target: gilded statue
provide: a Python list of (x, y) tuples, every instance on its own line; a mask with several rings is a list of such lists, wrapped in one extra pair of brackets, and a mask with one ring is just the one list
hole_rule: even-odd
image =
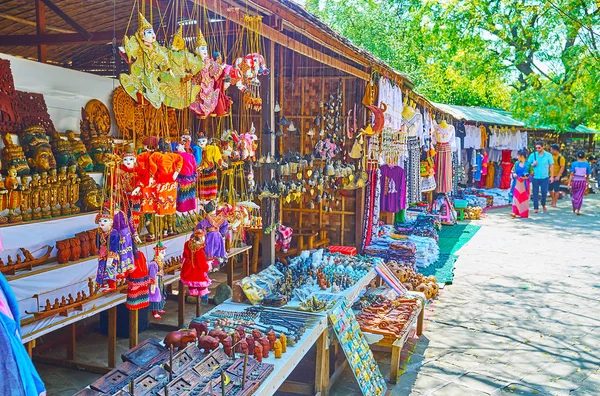
[[(86, 148), (87, 152), (93, 161), (93, 170), (99, 172), (105, 171), (105, 162), (104, 155), (111, 152), (112, 139), (108, 135), (109, 129), (107, 129), (98, 123), (97, 119), (99, 119), (92, 114), (87, 112), (86, 109), (82, 109), (82, 118), (80, 122), (80, 136)], [(98, 106), (93, 107), (98, 109)]]
[(76, 161), (78, 165), (86, 171), (92, 171), (94, 167), (93, 161), (89, 154), (87, 153), (87, 149), (83, 141), (76, 139), (74, 131), (68, 130), (67, 135), (68, 139), (71, 144), (73, 154)]
[(59, 196), (61, 186), (58, 179), (57, 169), (51, 169), (48, 174), (47, 180), (47, 184), (49, 188), (50, 192), (50, 197), (49, 195), (50, 203), (49, 201), (51, 213), (52, 217), (60, 217)]
[(32, 220), (33, 215), (32, 214), (31, 206), (32, 192), (30, 187), (32, 178), (29, 174), (25, 176), (21, 177), (21, 198), (20, 209), (21, 215), (24, 221), (28, 221)]
[(30, 168), (34, 168), (39, 172), (46, 172), (52, 169), (56, 169), (56, 161), (53, 155), (50, 143), (45, 133), (44, 127), (40, 126), (32, 126), (24, 129), (20, 137), (22, 146), (26, 148), (25, 152)]
[(48, 173), (44, 171), (40, 175), (40, 205), (42, 213), (42, 218), (48, 218), (52, 217), (51, 210), (51, 187), (49, 181)]
[(80, 209), (77, 203), (79, 201), (80, 179), (77, 173), (77, 165), (72, 164), (68, 168), (68, 185), (69, 207), (71, 214), (76, 214), (80, 212)]
[(60, 206), (60, 214), (64, 216), (70, 214), (70, 211), (68, 207), (69, 199), (69, 188), (68, 184), (69, 182), (67, 174), (67, 167), (63, 166), (58, 169), (57, 180), (58, 201)]
[(8, 191), (7, 202), (7, 206), (9, 210), (8, 215), (8, 219), (9, 223), (19, 222), (23, 220), (22, 216), (15, 211), (20, 208), (21, 202), (21, 186), (18, 178), (16, 169), (14, 167), (10, 167), (7, 172), (8, 174), (5, 180), (5, 187)]
[(12, 134), (6, 134), (2, 136), (4, 144), (4, 148), (2, 150), (2, 159), (5, 167), (7, 168), (14, 167), (17, 171), (17, 175), (20, 176), (26, 175), (30, 173), (30, 168), (26, 157), (21, 146), (15, 145), (12, 139)]
[(161, 71), (165, 71), (169, 69), (169, 62), (166, 49), (156, 42), (156, 35), (152, 26), (141, 13), (138, 13), (138, 30), (134, 36), (130, 37), (124, 36), (123, 47), (119, 47), (120, 52), (130, 65), (130, 74), (123, 73), (119, 75), (119, 79), (124, 89), (133, 99), (142, 104), (147, 101), (155, 108), (160, 108), (164, 99), (164, 95), (161, 89), (159, 80)]
[(84, 110), (87, 116), (87, 120), (93, 125), (98, 136), (106, 136), (110, 134), (111, 122), (110, 114), (108, 109), (104, 103), (97, 99), (93, 99), (88, 102), (83, 110)]
[[(1, 173), (0, 176), (0, 212), (4, 211), (5, 210), (7, 206), (8, 196), (8, 190), (6, 189), (5, 182), (3, 179)], [(0, 224), (4, 224), (8, 222), (8, 219), (4, 216), (0, 215)]]
[(170, 71), (165, 71), (160, 74), (160, 86), (164, 96), (163, 103), (169, 107), (179, 109), (184, 109), (188, 107), (200, 91), (200, 86), (191, 84), (191, 79), (195, 74), (199, 72), (203, 65), (202, 61), (191, 53), (186, 50), (181, 24), (178, 30), (172, 40), (171, 46), (168, 52), (168, 56), (170, 67)]
[(90, 177), (84, 170), (80, 168), (79, 170), (80, 174), (80, 180), (81, 180), (79, 188), (80, 200), (80, 207), (83, 212), (94, 211), (98, 211), (101, 207), (101, 203), (100, 188), (93, 178)]
[(38, 220), (42, 218), (41, 195), (41, 188), (40, 175), (37, 173), (33, 173), (31, 182), (29, 184), (29, 188), (31, 191), (31, 201), (32, 217), (34, 220)]
[(62, 139), (59, 133), (56, 130), (52, 135), (51, 146), (57, 163), (57, 167), (61, 167), (66, 166), (75, 159), (74, 156), (71, 143), (69, 140)]

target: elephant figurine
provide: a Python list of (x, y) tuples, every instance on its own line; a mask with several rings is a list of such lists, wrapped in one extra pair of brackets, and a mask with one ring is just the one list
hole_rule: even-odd
[(204, 353), (208, 353), (218, 348), (219, 346), (219, 340), (216, 338), (207, 335), (200, 337), (198, 340), (198, 348), (204, 352)]
[(164, 340), (164, 344), (168, 347), (172, 345), (177, 348), (182, 349), (186, 347), (190, 343), (194, 343), (198, 339), (196, 329), (188, 329), (190, 330), (176, 331), (168, 333)]

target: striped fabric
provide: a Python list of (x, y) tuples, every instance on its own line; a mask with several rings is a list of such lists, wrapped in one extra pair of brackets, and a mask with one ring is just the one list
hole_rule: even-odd
[(438, 143), (436, 146), (437, 155), (436, 156), (436, 186), (435, 193), (448, 193), (452, 191), (452, 153), (450, 143)]
[(526, 179), (519, 177), (515, 181), (515, 186), (513, 191), (512, 212), (513, 214), (522, 218), (528, 218), (529, 210), (529, 191), (526, 184)]
[(395, 291), (401, 296), (406, 295), (408, 291), (405, 287), (395, 275), (389, 268), (386, 264), (381, 263), (375, 267), (375, 270), (380, 277)]
[(574, 180), (571, 185), (572, 189), (572, 204), (574, 210), (580, 210), (582, 206), (583, 201), (586, 189), (587, 189), (587, 180)]
[(212, 200), (216, 199), (217, 195), (218, 186), (217, 171), (215, 167), (209, 169), (203, 170), (199, 179), (199, 196), (201, 200)]
[(141, 278), (128, 278), (128, 287), (126, 303), (126, 307), (131, 310), (138, 310), (149, 306), (148, 289), (148, 285), (149, 277), (148, 276)]

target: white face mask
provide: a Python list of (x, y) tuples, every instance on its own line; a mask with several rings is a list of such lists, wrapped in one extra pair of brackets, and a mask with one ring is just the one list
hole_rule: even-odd
[(153, 28), (148, 28), (144, 30), (143, 35), (143, 40), (147, 45), (150, 44), (154, 43), (156, 40), (156, 36), (154, 31)]
[(201, 148), (205, 148), (205, 145), (206, 147), (208, 141), (207, 140), (206, 138), (202, 138), (198, 139), (198, 144)]
[(136, 161), (135, 157), (125, 157), (123, 160), (123, 164), (126, 168), (131, 169), (133, 169), (135, 165)]
[(112, 221), (109, 219), (103, 218), (101, 219), (100, 219), (98, 224), (100, 229), (105, 232), (108, 232), (112, 227)]
[(162, 259), (164, 259), (166, 255), (166, 250), (160, 250), (157, 252), (157, 256)]
[(209, 55), (207, 46), (201, 46), (196, 48), (196, 53), (203, 59), (207, 59)]

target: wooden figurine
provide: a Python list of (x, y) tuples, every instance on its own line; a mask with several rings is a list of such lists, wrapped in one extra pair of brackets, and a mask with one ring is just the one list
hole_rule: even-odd
[(13, 223), (18, 222), (23, 220), (22, 216), (16, 212), (16, 208), (20, 208), (21, 202), (21, 185), (17, 176), (17, 172), (16, 168), (12, 167), (8, 169), (8, 175), (5, 180), (5, 187), (8, 191), (7, 202), (7, 206), (9, 210), (8, 215), (8, 219), (9, 223)]
[(32, 212), (32, 219), (37, 220), (41, 219), (42, 215), (42, 210), (40, 204), (40, 196), (41, 192), (40, 187), (40, 176), (38, 173), (34, 173), (31, 180), (29, 184), (29, 188), (31, 192), (31, 200), (30, 205)]
[(281, 340), (276, 339), (274, 342), (274, 347), (273, 349), (274, 353), (274, 357), (277, 359), (282, 357), (282, 343), (279, 341)]
[(68, 168), (68, 175), (67, 173), (68, 181), (68, 189), (67, 187), (69, 209), (71, 214), (76, 214), (80, 212), (80, 209), (77, 203), (80, 197), (80, 189), (79, 187), (81, 179), (79, 177), (77, 173), (77, 165), (70, 165)]
[[(254, 356), (255, 350), (255, 340), (251, 335), (247, 335), (249, 336), (246, 336), (246, 340), (248, 347), (248, 354)], [(262, 355), (262, 350), (261, 353)]]
[(30, 221), (32, 218), (31, 201), (31, 197), (32, 193), (30, 187), (31, 180), (31, 176), (26, 175), (21, 177), (21, 200), (20, 207), (21, 215), (24, 221)]
[(266, 336), (264, 336), (260, 338), (259, 341), (262, 347), (262, 353), (264, 358), (268, 358), (269, 357), (269, 353), (270, 347), (269, 341)]
[(233, 340), (231, 336), (227, 336), (226, 338), (221, 341), (222, 345), (223, 345), (224, 351), (227, 355), (231, 357), (232, 356), (232, 352)]
[(67, 174), (67, 167), (63, 167), (58, 168), (57, 180), (57, 184), (58, 202), (60, 206), (60, 212), (62, 216), (72, 214), (68, 206), (69, 202), (69, 182)]
[(286, 353), (287, 349), (287, 338), (285, 334), (283, 333), (281, 333), (279, 339), (281, 343), (282, 347), (282, 352), (285, 353)]
[(260, 342), (254, 341), (254, 359), (258, 361), (260, 363), (262, 363), (263, 357), (263, 348)]
[[(164, 344), (168, 347), (173, 346), (182, 349), (186, 347), (189, 343), (195, 343), (198, 338), (195, 328), (190, 330), (180, 331), (175, 331), (168, 333), (164, 340)], [(218, 340), (217, 343), (218, 346)], [(199, 344), (200, 349), (201, 348)]]
[(274, 348), (274, 344), (277, 339), (277, 337), (274, 331), (271, 329), (267, 334), (267, 338), (269, 341), (269, 346), (272, 351)]

